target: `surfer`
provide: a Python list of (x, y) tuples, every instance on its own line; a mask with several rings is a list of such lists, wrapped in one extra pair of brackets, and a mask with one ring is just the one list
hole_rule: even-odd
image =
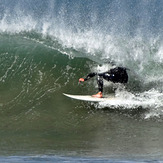
[(122, 83), (124, 84), (128, 82), (128, 78), (127, 69), (123, 67), (116, 67), (114, 68), (113, 68), (106, 72), (100, 73), (96, 73), (94, 72), (87, 75), (86, 78), (81, 78), (80, 77), (79, 82), (83, 82), (86, 81), (95, 76), (97, 76), (97, 80), (98, 88), (99, 92), (96, 94), (91, 96), (95, 97), (102, 98), (103, 88), (103, 79), (108, 80), (106, 81), (110, 81), (114, 83)]

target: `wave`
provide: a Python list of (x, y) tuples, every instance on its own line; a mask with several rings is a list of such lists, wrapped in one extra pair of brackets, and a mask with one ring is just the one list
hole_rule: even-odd
[[(32, 108), (41, 103), (49, 96), (57, 92), (63, 92), (71, 90), (72, 94), (79, 93), (93, 93), (96, 84), (93, 82), (89, 82), (84, 91), (76, 84), (79, 77), (85, 76), (89, 71), (97, 71), (98, 64), (103, 64), (105, 68), (111, 67), (112, 65), (123, 66), (129, 68), (129, 82), (125, 90), (121, 89), (117, 89), (115, 95), (121, 98), (120, 106), (116, 104), (111, 105), (107, 104), (101, 104), (97, 107), (112, 107), (116, 108), (121, 106), (129, 109), (137, 107), (149, 108), (150, 112), (145, 117), (156, 116), (162, 116), (162, 84), (163, 59), (162, 55), (163, 49), (162, 34), (161, 30), (162, 26), (162, 1), (152, 2), (139, 1), (135, 2), (123, 1), (107, 1), (103, 0), (100, 4), (96, 1), (83, 2), (79, 0), (77, 1), (57, 1), (53, 0), (45, 1), (30, 1), (26, 2), (18, 1), (15, 3), (9, 0), (1, 3), (0, 12), (1, 10), (0, 19), (0, 56), (1, 58), (0, 65), (1, 70), (0, 74), (1, 90), (3, 93), (1, 108), (7, 108), (20, 107), (24, 104), (24, 107)], [(113, 91), (105, 88), (107, 94)], [(124, 100), (127, 96), (128, 101)]]
[[(1, 62), (0, 66), (1, 70), (0, 77), (2, 97), (1, 98), (1, 110), (5, 111), (12, 110), (15, 112), (15, 108), (18, 112), (18, 108), (22, 109), (22, 104), (25, 112), (29, 112), (41, 105), (50, 97), (54, 96), (54, 94), (59, 92), (61, 96), (63, 92), (68, 92), (74, 94), (90, 94), (96, 92), (97, 86), (94, 79), (83, 86), (78, 86), (78, 78), (84, 76), (91, 71), (98, 71), (98, 63), (90, 57), (87, 57), (88, 53), (80, 51), (81, 50), (66, 47), (58, 42), (59, 41), (46, 37), (46, 38), (39, 34), (31, 32), (33, 33), (5, 34), (1, 34), (0, 40), (3, 40), (3, 45), (2, 43), (0, 49)], [(150, 110), (143, 118), (157, 117), (162, 116), (162, 94), (158, 88), (159, 85), (155, 85), (155, 80), (151, 82), (147, 83), (141, 80), (141, 76), (131, 70), (128, 71), (130, 78), (129, 82), (126, 88), (124, 89), (119, 85), (112, 85), (105, 83), (105, 94), (112, 93), (114, 88), (116, 87), (115, 96), (120, 100), (115, 103), (100, 103), (94, 106), (98, 108), (104, 108), (108, 107), (111, 108), (132, 109), (142, 107)], [(103, 65), (103, 69), (109, 68), (112, 64), (104, 63)], [(85, 90), (81, 88), (85, 86)]]

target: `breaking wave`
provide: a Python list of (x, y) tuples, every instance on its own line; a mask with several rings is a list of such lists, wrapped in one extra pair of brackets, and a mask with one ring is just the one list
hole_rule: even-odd
[(1, 95), (1, 110), (6, 110), (15, 108), (18, 110), (23, 107), (26, 112), (30, 112), (34, 108), (40, 106), (49, 97), (59, 92), (61, 94), (66, 91), (73, 94), (89, 94), (95, 92), (96, 83), (89, 81), (88, 85), (84, 85), (85, 89), (81, 89), (77, 84), (78, 78), (84, 76), (91, 71), (97, 71), (98, 64), (103, 64), (105, 69), (114, 65), (127, 67), (129, 69), (129, 82), (125, 88), (110, 83), (105, 85), (105, 94), (110, 94), (116, 86), (115, 95), (117, 99), (116, 103), (100, 103), (95, 107), (102, 108), (108, 107), (113, 108), (133, 109), (139, 107), (150, 109), (144, 118), (149, 118), (155, 116), (160, 118), (163, 114), (163, 95), (162, 91), (163, 79), (163, 62), (162, 19), (163, 14), (162, 11), (163, 1), (138, 1), (134, 2), (128, 1), (113, 0), (108, 1), (104, 0), (99, 3), (96, 1), (83, 2), (79, 0), (75, 1), (68, 0), (64, 1), (46, 0), (48, 1), (20, 1), (14, 2), (9, 0), (1, 3), (0, 11), (0, 58), (1, 56), (0, 65), (0, 88), (3, 95)]

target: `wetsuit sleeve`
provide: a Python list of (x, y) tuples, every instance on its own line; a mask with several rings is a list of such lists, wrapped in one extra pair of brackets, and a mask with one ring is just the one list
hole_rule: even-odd
[(84, 81), (86, 81), (93, 77), (97, 75), (97, 73), (91, 73), (87, 75), (85, 79), (84, 77)]

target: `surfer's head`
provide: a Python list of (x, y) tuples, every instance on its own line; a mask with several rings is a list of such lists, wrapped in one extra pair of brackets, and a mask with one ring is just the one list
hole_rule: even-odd
[(109, 67), (109, 66), (105, 64), (101, 65), (103, 64), (99, 64), (97, 67), (97, 72), (100, 73), (107, 71), (108, 71)]

